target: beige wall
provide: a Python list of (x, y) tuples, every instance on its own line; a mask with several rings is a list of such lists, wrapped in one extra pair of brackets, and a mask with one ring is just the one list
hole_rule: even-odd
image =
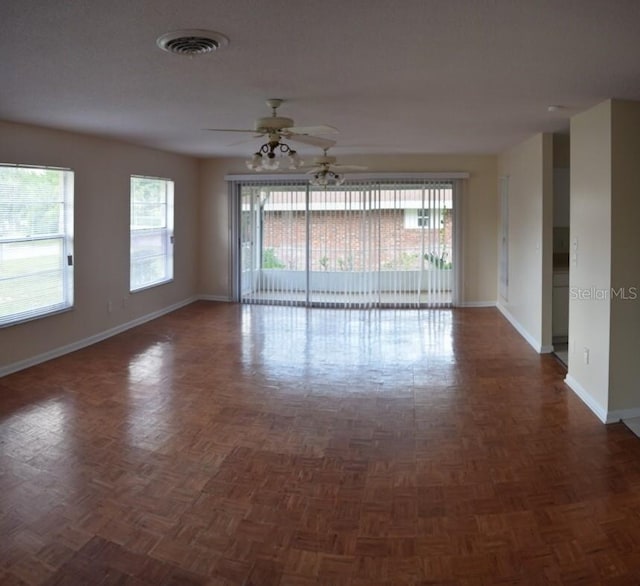
[(508, 177), (509, 240), (509, 282), (508, 299), (499, 298), (500, 306), (514, 324), (538, 351), (549, 351), (551, 344), (551, 296), (553, 228), (553, 140), (550, 134), (539, 134), (499, 155), (498, 175)]
[[(0, 329), (0, 368), (72, 344), (189, 299), (196, 291), (198, 240), (197, 212), (198, 200), (198, 162), (194, 159), (108, 140), (30, 126), (0, 122), (0, 162), (65, 167), (75, 171), (75, 308), (68, 312)], [(170, 178), (175, 181), (175, 265), (173, 282), (133, 294), (129, 294), (129, 182), (131, 173)], [(112, 312), (108, 311), (107, 302), (112, 301)]]
[(242, 161), (231, 164), (229, 159), (208, 159), (200, 162), (199, 171), (201, 189), (199, 213), (199, 228), (200, 238), (199, 245), (198, 294), (226, 300), (230, 299), (232, 292), (230, 256), (229, 242), (231, 238), (229, 201), (229, 187), (224, 178), (230, 168), (241, 169)]
[(640, 361), (637, 356), (640, 345), (640, 177), (640, 102), (614, 100), (612, 104), (611, 137), (612, 176), (611, 191), (612, 196), (611, 241), (611, 285), (614, 291), (623, 291), (619, 297), (612, 294), (610, 324), (609, 411), (636, 409), (640, 408)]
[[(570, 256), (569, 347), (568, 382), (603, 414), (608, 410), (610, 310), (608, 301), (596, 298), (596, 291), (610, 291), (611, 280), (611, 102), (607, 101), (571, 119), (570, 209)], [(589, 364), (585, 364), (584, 355), (585, 349), (589, 350)]]
[[(497, 191), (497, 159), (493, 156), (400, 155), (394, 156), (362, 156), (340, 157), (341, 163), (366, 165), (371, 172), (431, 172), (464, 171), (471, 173), (462, 202), (463, 228), (463, 254), (464, 278), (461, 303), (494, 303), (496, 299), (497, 267), (496, 247), (498, 206)], [(230, 234), (228, 228), (228, 189), (223, 177), (227, 174), (247, 174), (243, 158), (208, 159), (201, 163), (201, 180), (203, 187), (201, 206), (200, 293), (215, 297), (228, 298), (231, 290), (229, 258)]]

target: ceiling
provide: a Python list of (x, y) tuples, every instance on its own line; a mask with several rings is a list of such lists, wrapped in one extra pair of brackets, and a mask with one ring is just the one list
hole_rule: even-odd
[[(1, 0), (0, 13), (0, 119), (82, 132), (202, 157), (248, 155), (261, 141), (237, 134), (206, 132), (205, 128), (252, 128), (255, 118), (270, 114), (263, 101), (271, 96), (286, 99), (278, 114), (294, 118), (297, 125), (331, 124), (341, 130), (333, 154), (406, 153), (497, 153), (536, 133), (567, 130), (569, 117), (610, 97), (640, 100), (640, 2), (636, 0), (343, 0), (121, 0), (72, 2)], [(192, 58), (165, 53), (156, 46), (156, 37), (171, 30), (195, 28), (218, 31), (229, 37), (230, 45), (214, 53)], [(565, 106), (554, 113), (546, 110), (550, 104)]]

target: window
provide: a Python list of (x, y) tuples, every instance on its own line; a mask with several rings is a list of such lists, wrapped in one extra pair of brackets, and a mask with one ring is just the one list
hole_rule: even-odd
[(437, 209), (430, 209), (421, 208), (417, 209), (404, 209), (404, 227), (408, 229), (427, 228), (431, 229), (440, 228), (444, 223), (441, 217), (440, 211)]
[(419, 227), (429, 227), (430, 210), (426, 209), (417, 209), (417, 223)]
[(172, 180), (150, 177), (132, 176), (130, 198), (130, 290), (135, 291), (170, 281), (173, 277), (173, 206), (174, 184)]
[(67, 309), (73, 305), (73, 171), (66, 169), (4, 165), (0, 165), (0, 327)]

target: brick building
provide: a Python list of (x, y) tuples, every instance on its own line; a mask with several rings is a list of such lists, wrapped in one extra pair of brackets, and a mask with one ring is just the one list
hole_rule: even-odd
[(452, 190), (439, 188), (424, 190), (411, 189), (380, 191), (374, 203), (367, 193), (334, 191), (315, 194), (310, 199), (307, 214), (305, 193), (273, 191), (263, 196), (259, 240), (262, 244), (262, 267), (305, 271), (307, 238), (310, 246), (312, 271), (409, 270), (426, 269), (436, 265), (448, 267), (452, 256)]

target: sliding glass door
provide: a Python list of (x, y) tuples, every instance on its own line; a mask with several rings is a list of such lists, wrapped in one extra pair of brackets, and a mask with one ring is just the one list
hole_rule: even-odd
[(423, 181), (355, 182), (336, 187), (314, 188), (301, 181), (273, 181), (238, 183), (236, 195), (239, 211), (239, 297), (241, 302), (352, 307), (421, 307), (447, 306), (451, 304), (454, 286), (454, 181), (439, 180)]

